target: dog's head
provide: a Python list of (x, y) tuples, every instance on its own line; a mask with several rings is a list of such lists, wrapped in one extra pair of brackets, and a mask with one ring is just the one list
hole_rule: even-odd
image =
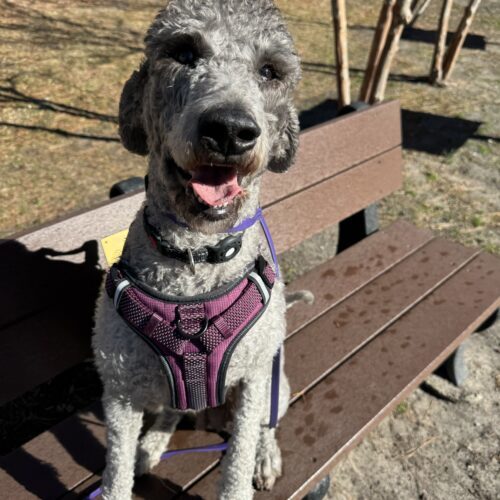
[(141, 155), (150, 155), (150, 185), (155, 197), (161, 197), (167, 207), (186, 220), (191, 227), (210, 232), (211, 221), (223, 220), (226, 225), (233, 223), (244, 205), (247, 191), (256, 189), (258, 179), (266, 169), (276, 172), (284, 172), (292, 165), (297, 150), (299, 129), (297, 114), (292, 102), (293, 91), (300, 77), (300, 66), (291, 37), (279, 12), (271, 0), (172, 0), (157, 16), (146, 37), (146, 60), (125, 85), (120, 104), (120, 134), (126, 149)]

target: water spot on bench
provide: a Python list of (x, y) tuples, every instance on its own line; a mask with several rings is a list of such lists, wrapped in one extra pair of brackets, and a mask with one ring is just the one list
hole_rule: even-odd
[(485, 274), (488, 276), (492, 276), (490, 275), (494, 274), (494, 271), (492, 270), (489, 271)]
[(374, 305), (376, 304), (376, 300), (372, 300), (368, 302), (368, 305)]
[(403, 283), (404, 281), (405, 280), (401, 278), (399, 279), (396, 281), (395, 280), (395, 285), (398, 285)]
[(303, 433), (304, 429), (303, 427), (298, 427), (295, 429), (295, 433), (298, 435), (301, 435)]
[(401, 348), (404, 349), (406, 349), (410, 344), (407, 342), (405, 342), (401, 344)]
[(385, 291), (389, 291), (390, 290), (390, 286), (389, 286), (385, 285), (387, 286), (383, 286), (382, 285), (381, 290), (385, 292)]
[(360, 317), (362, 317), (366, 315), (367, 313), (367, 312), (363, 310), (364, 311), (360, 311), (358, 315)]
[(429, 261), (430, 259), (429, 257), (425, 257), (421, 259), (420, 262), (421, 263), (425, 263)]
[(465, 285), (469, 286), (473, 285), (473, 282), (469, 281), (467, 281), (466, 280)]
[(378, 260), (376, 263), (376, 267), (381, 267), (383, 266), (383, 262), (382, 260)]
[(434, 305), (438, 306), (443, 304), (446, 303), (446, 299), (439, 299), (434, 301)]
[(371, 401), (375, 402), (377, 400), (377, 396), (374, 394), (372, 394), (370, 400), (371, 398)]
[(388, 361), (388, 366), (393, 366), (394, 364), (395, 363), (391, 360)]
[(419, 277), (419, 275), (417, 274), (413, 274), (411, 277), (412, 280), (417, 280)]
[(465, 306), (465, 303), (462, 301), (458, 301), (458, 303), (457, 301), (458, 305), (463, 306)]
[(349, 364), (352, 366), (358, 365), (356, 364), (358, 363), (356, 359), (356, 358), (355, 358), (351, 360)]
[(397, 247), (392, 245), (388, 245), (388, 247), (389, 251), (393, 253), (398, 249)]
[(425, 348), (426, 347), (426, 343), (424, 342), (420, 344), (421, 349), (422, 348)]
[(332, 278), (336, 276), (336, 272), (332, 269), (329, 269), (325, 271), (321, 274), (322, 278), (327, 278), (332, 277)]
[(306, 415), (304, 421), (307, 426), (311, 426), (314, 421), (315, 416), (314, 413), (310, 413)]
[(344, 321), (335, 320), (334, 323), (335, 327), (340, 328), (341, 328), (347, 325), (349, 323)]
[(338, 337), (332, 337), (331, 341), (334, 342), (338, 341)]
[(405, 336), (405, 339), (409, 341), (410, 339), (411, 341), (411, 337), (412, 336), (409, 335)]
[(319, 437), (323, 437), (327, 434), (328, 430), (328, 425), (324, 424), (326, 423), (321, 423), (318, 428), (317, 431), (317, 436)]
[(377, 257), (375, 258), (382, 259), (383, 259), (383, 256), (380, 254), (378, 252), (375, 256)]
[(396, 376), (397, 381), (398, 379), (399, 381), (402, 377), (402, 375), (398, 374)]
[(333, 407), (330, 411), (330, 413), (337, 414), (341, 413), (343, 409), (343, 407), (341, 406), (335, 406), (337, 407)]
[(346, 311), (344, 311), (339, 314), (339, 316), (340, 318), (345, 319), (349, 317), (349, 313)]
[(300, 355), (300, 359), (303, 360), (306, 358), (305, 354), (301, 353)]
[(484, 291), (482, 290), (477, 290), (477, 294), (482, 295), (484, 294)]
[(327, 293), (324, 295), (324, 299), (328, 301), (330, 301), (334, 299), (334, 298), (333, 294), (329, 293)]
[(325, 393), (325, 398), (331, 400), (332, 400), (338, 397), (338, 394), (335, 389), (332, 389)]
[(390, 311), (389, 309), (385, 308), (380, 311), (384, 314), (386, 314), (390, 312)]
[(440, 255), (444, 257), (448, 256), (449, 254), (449, 252), (443, 251), (439, 253), (441, 254)]
[(358, 271), (358, 267), (354, 266), (348, 266), (345, 271), (344, 274), (345, 277), (349, 277), (355, 275)]
[(481, 303), (482, 301), (482, 299), (480, 298), (476, 299), (475, 298), (474, 303)]
[(316, 441), (316, 439), (312, 436), (308, 434), (305, 437), (304, 435), (303, 442), (308, 446), (312, 446)]
[(385, 346), (381, 348), (381, 352), (386, 353), (388, 352), (388, 350)]
[(370, 289), (366, 289), (364, 293), (366, 294), (364, 295), (371, 295), (373, 292), (374, 291)]
[(362, 323), (366, 325), (371, 323), (371, 319), (367, 319)]
[(324, 382), (327, 385), (332, 385), (334, 381), (333, 382), (333, 378), (329, 377), (325, 379)]

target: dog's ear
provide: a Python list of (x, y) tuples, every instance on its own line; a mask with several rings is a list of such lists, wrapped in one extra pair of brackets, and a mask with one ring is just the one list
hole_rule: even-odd
[(128, 150), (136, 154), (144, 156), (148, 154), (148, 140), (143, 121), (143, 96), (144, 88), (148, 78), (148, 64), (145, 60), (138, 71), (135, 71), (125, 85), (121, 96), (119, 108), (119, 131), (122, 143)]
[(284, 173), (293, 165), (297, 151), (299, 143), (300, 126), (297, 112), (295, 108), (292, 104), (288, 104), (287, 109), (287, 118), (279, 139), (278, 140), (277, 149), (271, 157), (268, 167), (269, 170), (276, 173)]

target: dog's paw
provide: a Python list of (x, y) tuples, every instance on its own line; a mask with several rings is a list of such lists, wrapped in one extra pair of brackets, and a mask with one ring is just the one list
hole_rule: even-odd
[(261, 446), (257, 451), (256, 461), (256, 465), (253, 479), (254, 485), (257, 490), (264, 490), (268, 491), (272, 489), (276, 481), (282, 475), (282, 465), (281, 452), (275, 439), (273, 438), (266, 441), (265, 446)]

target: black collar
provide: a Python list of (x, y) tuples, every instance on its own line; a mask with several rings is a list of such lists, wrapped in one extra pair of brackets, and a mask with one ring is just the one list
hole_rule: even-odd
[(190, 265), (192, 269), (196, 263), (208, 263), (215, 264), (227, 262), (231, 260), (239, 254), (242, 244), (243, 233), (231, 235), (222, 240), (216, 246), (205, 246), (191, 250), (192, 249), (183, 250), (173, 246), (164, 241), (156, 229), (149, 222), (147, 218), (146, 211), (144, 211), (144, 227), (152, 243), (159, 252), (166, 257), (178, 260)]

